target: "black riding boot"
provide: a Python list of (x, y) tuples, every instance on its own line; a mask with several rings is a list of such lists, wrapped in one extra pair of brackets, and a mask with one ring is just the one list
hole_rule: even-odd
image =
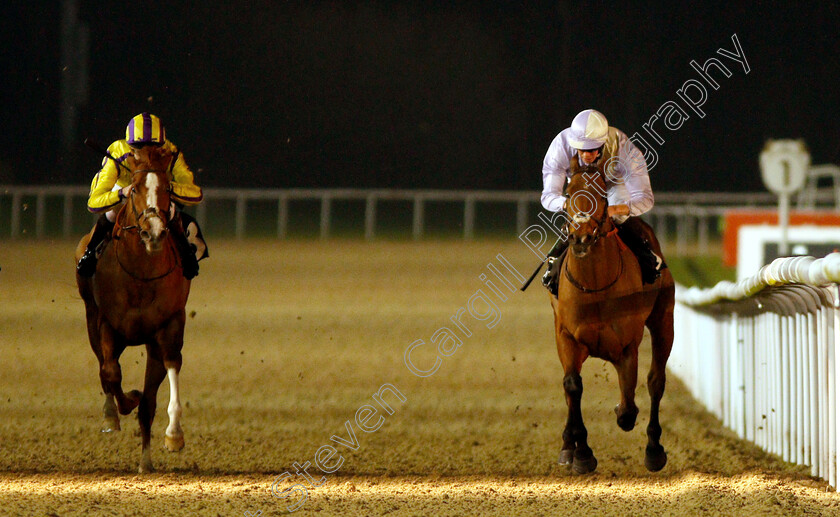
[(191, 279), (198, 275), (199, 267), (193, 248), (188, 241), (182, 225), (180, 216), (174, 218), (169, 222), (168, 226), (181, 259), (184, 278)]
[(568, 238), (566, 239), (559, 239), (553, 248), (548, 252), (548, 264), (547, 269), (542, 278), (542, 284), (549, 290), (552, 295), (557, 296), (559, 284), (559, 271), (562, 259), (568, 247)]
[(83, 255), (80, 259), (77, 265), (77, 273), (83, 277), (92, 277), (95, 273), (97, 262), (96, 252), (97, 248), (102, 242), (113, 230), (115, 223), (109, 221), (104, 213), (97, 219), (93, 233)]
[(661, 270), (667, 267), (663, 259), (656, 254), (651, 248), (644, 236), (641, 220), (634, 217), (630, 217), (622, 224), (618, 226), (618, 234), (621, 239), (634, 254), (639, 262), (643, 283), (648, 284), (655, 282), (660, 276)]

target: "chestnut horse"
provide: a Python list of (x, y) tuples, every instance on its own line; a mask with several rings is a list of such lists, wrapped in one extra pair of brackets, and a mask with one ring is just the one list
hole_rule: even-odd
[[(653, 284), (643, 285), (638, 261), (617, 235), (617, 229), (608, 214), (607, 187), (603, 167), (580, 166), (575, 156), (567, 189), (567, 227), (570, 243), (560, 270), (558, 297), (550, 296), (554, 315), (557, 350), (564, 370), (564, 386), (568, 411), (559, 463), (570, 465), (577, 474), (595, 471), (597, 461), (589, 445), (581, 411), (582, 382), (580, 373), (584, 361), (590, 356), (610, 361), (617, 370), (621, 394), (620, 402), (615, 409), (618, 426), (625, 431), (633, 430), (639, 410), (634, 401), (638, 370), (638, 352), (645, 325), (650, 330), (652, 349), (652, 361), (648, 379), (648, 389), (651, 399), (650, 419), (647, 429), (648, 442), (645, 453), (645, 465), (650, 472), (664, 468), (667, 458), (660, 441), (659, 405), (664, 392), (666, 377), (665, 369), (673, 341), (674, 281), (668, 269), (662, 270), (660, 278)], [(646, 238), (656, 253), (662, 256), (659, 244), (649, 226), (637, 219), (633, 224), (643, 224), (647, 233)]]
[[(166, 169), (172, 157), (151, 146), (137, 150), (136, 157), (129, 156), (124, 162), (133, 172), (131, 193), (118, 213), (111, 241), (101, 254), (94, 277), (86, 278), (76, 275), (77, 284), (86, 308), (87, 329), (91, 346), (98, 359), (101, 384), (105, 394), (103, 432), (120, 431), (119, 414), (128, 415), (139, 405), (138, 417), (142, 440), (141, 473), (153, 471), (150, 451), (151, 427), (155, 415), (157, 391), (164, 377), (168, 377), (170, 386), (169, 423), (165, 433), (165, 445), (169, 451), (178, 451), (185, 445), (180, 423), (181, 409), (178, 384), (185, 323), (185, 307), (190, 289), (190, 281), (183, 276), (178, 254), (167, 228), (170, 205), (170, 187)], [(146, 367), (143, 393), (136, 390), (124, 393), (121, 384), (122, 377), (119, 359), (126, 346), (146, 345)], [(83, 237), (76, 250), (76, 261), (80, 258), (89, 240), (88, 235)]]

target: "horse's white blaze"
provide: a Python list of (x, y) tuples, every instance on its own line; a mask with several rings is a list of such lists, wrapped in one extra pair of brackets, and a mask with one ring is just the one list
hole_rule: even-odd
[[(153, 174), (147, 174), (145, 184), (147, 188), (146, 200), (148, 207), (157, 207), (158, 200), (157, 195), (157, 191), (159, 184), (157, 175)], [(156, 218), (149, 218), (150, 233), (156, 238), (160, 237), (164, 229), (163, 221), (159, 218), (155, 217)]]
[(170, 401), (168, 407), (168, 413), (170, 420), (169, 424), (165, 432), (166, 435), (172, 437), (182, 436), (183, 432), (180, 425), (180, 419), (182, 411), (179, 397), (178, 376), (177, 370), (173, 367), (167, 369), (167, 374), (170, 386)]
[(590, 214), (582, 213), (578, 213), (580, 214), (575, 214), (573, 217), (573, 221), (578, 224), (582, 224), (588, 222), (591, 218)]
[(147, 174), (145, 183), (147, 188), (147, 206), (152, 207), (157, 207), (157, 197), (158, 177), (154, 174)]

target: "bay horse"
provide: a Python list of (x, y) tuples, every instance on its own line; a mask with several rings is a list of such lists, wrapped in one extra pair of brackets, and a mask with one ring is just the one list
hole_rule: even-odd
[[(666, 377), (665, 367), (671, 351), (673, 340), (674, 281), (669, 269), (663, 269), (654, 284), (643, 285), (639, 262), (619, 238), (617, 228), (608, 213), (607, 184), (603, 166), (582, 166), (574, 156), (566, 192), (568, 221), (566, 227), (570, 243), (560, 268), (558, 296), (550, 296), (554, 315), (556, 346), (564, 371), (563, 383), (568, 411), (559, 463), (572, 466), (574, 472), (582, 474), (594, 471), (598, 463), (587, 441), (587, 431), (582, 418), (581, 401), (583, 386), (580, 373), (584, 361), (590, 356), (606, 360), (614, 365), (618, 374), (621, 397), (615, 409), (618, 426), (626, 432), (635, 427), (638, 410), (634, 400), (638, 371), (638, 352), (645, 325), (649, 329), (652, 347), (652, 360), (647, 382), (651, 403), (644, 463), (649, 471), (660, 471), (667, 462), (667, 456), (660, 442), (661, 430), (659, 419), (660, 401), (664, 392)], [(652, 250), (662, 257), (661, 248), (651, 228), (639, 219), (632, 224), (642, 224)]]
[[(137, 406), (142, 445), (139, 473), (153, 472), (150, 447), (152, 423), (155, 415), (157, 391), (164, 377), (168, 377), (170, 386), (169, 423), (165, 433), (165, 447), (174, 452), (183, 448), (184, 440), (180, 422), (182, 410), (179, 397), (179, 378), (185, 321), (185, 307), (190, 289), (190, 281), (183, 276), (179, 257), (167, 227), (170, 210), (170, 185), (166, 170), (172, 157), (163, 150), (148, 146), (138, 150), (124, 162), (133, 172), (130, 194), (118, 212), (110, 243), (103, 250), (92, 278), (86, 278), (76, 275), (78, 290), (85, 304), (88, 335), (91, 346), (98, 360), (101, 385), (105, 394), (103, 432), (120, 431), (119, 415), (129, 415)], [(126, 346), (146, 345), (146, 366), (143, 392), (133, 390), (124, 394), (121, 383), (122, 376), (119, 359)], [(76, 247), (76, 262), (81, 257), (90, 238), (88, 233)]]

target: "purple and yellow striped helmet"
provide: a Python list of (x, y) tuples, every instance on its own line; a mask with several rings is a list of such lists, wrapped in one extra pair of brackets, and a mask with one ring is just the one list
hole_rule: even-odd
[(166, 141), (165, 132), (165, 128), (158, 117), (149, 113), (143, 113), (134, 117), (127, 126), (126, 131), (126, 140), (129, 145), (136, 147), (147, 145), (161, 145)]

